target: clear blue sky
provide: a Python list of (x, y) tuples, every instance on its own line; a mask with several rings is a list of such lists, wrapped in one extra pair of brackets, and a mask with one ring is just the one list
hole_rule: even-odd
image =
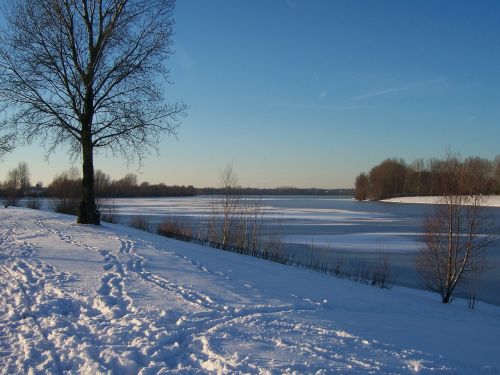
[[(474, 155), (491, 158), (500, 153), (500, 0), (454, 1), (346, 0), (342, 1), (272, 0), (251, 1), (217, 0), (209, 1), (179, 0), (175, 14), (175, 54), (169, 62), (173, 84), (166, 87), (168, 98), (183, 100), (190, 107), (176, 138), (168, 137), (161, 142), (160, 156), (153, 155), (146, 160), (138, 179), (171, 184), (192, 184), (196, 186), (215, 186), (219, 184), (219, 172), (229, 161), (233, 162), (241, 185), (264, 187), (287, 185), (303, 187), (352, 187), (355, 176), (388, 157), (417, 158), (442, 157), (449, 147), (465, 156)], [(2, 165), (3, 174), (22, 160), (28, 163), (35, 181), (50, 182), (53, 176), (70, 165), (64, 152), (57, 153), (45, 162), (38, 147), (23, 147), (6, 157)], [(95, 166), (117, 178), (128, 172), (137, 172), (135, 165), (127, 167), (121, 160), (103, 156), (97, 158)]]

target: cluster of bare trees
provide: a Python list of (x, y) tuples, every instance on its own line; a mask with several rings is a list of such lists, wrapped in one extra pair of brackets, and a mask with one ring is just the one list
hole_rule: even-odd
[(29, 168), (26, 163), (22, 162), (18, 164), (18, 166), (8, 171), (6, 179), (2, 185), (1, 190), (2, 195), (5, 197), (5, 204), (11, 206), (16, 206), (19, 200), (26, 195), (31, 187), (30, 176)]
[[(94, 180), (94, 187), (96, 199), (96, 208), (99, 212), (104, 211), (105, 215), (109, 210), (110, 198), (127, 197), (145, 197), (168, 196), (190, 196), (195, 194), (195, 189), (191, 186), (168, 186), (162, 183), (158, 184), (152, 184), (145, 182), (138, 184), (136, 175), (131, 173), (118, 180), (114, 180), (107, 174), (100, 170), (96, 170)], [(76, 214), (80, 203), (82, 176), (76, 168), (72, 168), (56, 176), (53, 181), (49, 184), (47, 192), (48, 197), (52, 198), (53, 209), (57, 212), (71, 214)]]
[(177, 185), (169, 186), (163, 183), (156, 184), (152, 184), (146, 181), (139, 184), (137, 180), (137, 176), (133, 173), (129, 173), (121, 179), (113, 180), (106, 174), (99, 170), (97, 170), (95, 174), (95, 189), (97, 197), (111, 197), (115, 198), (124, 197), (165, 197), (188, 196), (192, 196), (196, 195), (196, 190), (192, 185), (188, 186), (179, 186)]
[[(33, 208), (40, 208), (39, 196), (46, 196), (51, 198), (51, 208), (56, 212), (76, 215), (81, 198), (81, 190), (82, 178), (80, 172), (74, 167), (55, 176), (53, 180), (46, 189), (41, 188), (41, 183), (37, 183), (37, 189), (33, 189), (30, 180), (30, 174), (28, 166), (25, 162), (20, 162), (18, 166), (8, 171), (6, 179), (0, 186), (0, 196), (4, 197), (5, 204), (9, 206), (16, 206), (21, 198), (28, 197), (27, 206)], [(152, 184), (145, 182), (138, 184), (136, 175), (131, 173), (118, 180), (113, 180), (108, 174), (96, 169), (94, 181), (94, 189), (96, 197), (96, 208), (99, 212), (107, 214), (110, 209), (110, 198), (125, 197), (155, 197), (192, 196), (196, 193), (193, 186), (168, 186), (162, 183), (158, 184)]]
[[(448, 160), (431, 159), (426, 161), (418, 159), (409, 164), (402, 159), (388, 159), (371, 169), (369, 173), (362, 173), (355, 178), (355, 197), (359, 200), (371, 199), (376, 200), (398, 196), (443, 195), (447, 193), (449, 180)], [(476, 157), (470, 157), (460, 162), (463, 169), (463, 181), (461, 187), (463, 194), (500, 194), (500, 155), (493, 160)]]
[(77, 213), (78, 206), (80, 198), (81, 182), (81, 176), (79, 172), (76, 168), (72, 168), (67, 171), (65, 171), (55, 177), (48, 187), (47, 195), (52, 198), (51, 202), (52, 208), (55, 212), (74, 215)]

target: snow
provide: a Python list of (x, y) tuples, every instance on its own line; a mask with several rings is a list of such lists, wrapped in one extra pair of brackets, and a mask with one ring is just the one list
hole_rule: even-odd
[(475, 311), (468, 310), (462, 300), (443, 306), (435, 294), (400, 287), (384, 290), (258, 259), (172, 240), (118, 225), (104, 224), (100, 227), (76, 225), (73, 217), (25, 209), (8, 208), (0, 210), (0, 374), (84, 373), (141, 374), (251, 373), (326, 374), (390, 373), (399, 374), (430, 373), (491, 374), (500, 373), (500, 307), (481, 303)]
[[(443, 198), (439, 196), (411, 196), (409, 197), (403, 197), (393, 198), (382, 200), (383, 202), (392, 203), (401, 203), (424, 204), (437, 204)], [(492, 196), (484, 196), (484, 206), (493, 207), (500, 207), (500, 195), (496, 195)]]

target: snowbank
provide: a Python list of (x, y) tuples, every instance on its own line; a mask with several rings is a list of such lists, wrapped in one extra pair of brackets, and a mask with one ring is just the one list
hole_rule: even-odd
[(395, 287), (390, 290), (382, 290), (308, 271), (164, 238), (117, 225), (104, 224), (100, 227), (76, 225), (72, 217), (24, 209), (8, 209), (0, 210), (0, 373), (142, 373), (331, 373), (457, 373), (470, 374), (499, 372), (500, 307), (482, 304), (474, 311), (467, 310), (464, 301), (456, 300), (451, 306), (442, 305), (436, 295), (421, 291)]
[[(382, 202), (395, 203), (401, 203), (424, 204), (436, 204), (440, 202), (441, 197), (437, 196), (421, 196), (417, 197), (403, 197), (393, 198), (382, 200)], [(485, 197), (484, 205), (491, 207), (500, 207), (500, 196), (496, 195), (497, 196), (489, 196)]]

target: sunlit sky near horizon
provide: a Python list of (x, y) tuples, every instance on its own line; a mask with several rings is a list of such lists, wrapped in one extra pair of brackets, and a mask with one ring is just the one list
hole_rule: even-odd
[[(353, 186), (355, 176), (388, 157), (400, 157), (410, 161), (416, 158), (442, 157), (449, 148), (466, 156), (475, 155), (491, 159), (500, 152), (500, 0), (452, 1), (346, 0), (342, 1), (272, 0), (246, 1), (218, 0), (210, 1), (178, 0), (175, 15), (174, 54), (168, 62), (173, 84), (166, 86), (166, 95), (171, 101), (182, 100), (190, 107), (175, 137), (166, 137), (161, 142), (159, 156), (153, 153), (138, 173), (136, 165), (126, 166), (120, 158), (114, 159), (103, 154), (96, 158), (95, 167), (118, 179), (129, 172), (137, 173), (140, 181), (201, 186), (219, 186), (219, 171), (229, 162), (233, 163), (241, 185), (259, 187), (291, 186), (332, 188)], [(72, 166), (64, 150), (52, 155), (48, 162), (43, 158), (43, 149), (34, 145), (21, 147), (5, 157), (0, 166), (0, 179), (21, 160), (29, 164), (33, 183), (41, 180), (47, 185), (56, 174)]]

